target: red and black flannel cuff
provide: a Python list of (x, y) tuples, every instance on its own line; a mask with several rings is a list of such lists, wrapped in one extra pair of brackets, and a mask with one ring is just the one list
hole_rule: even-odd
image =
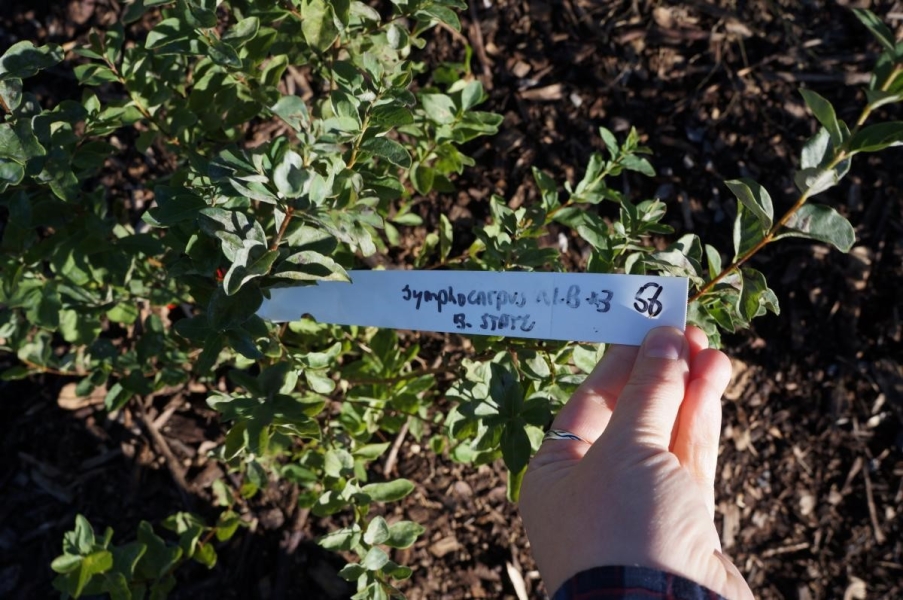
[(725, 600), (722, 596), (684, 577), (650, 568), (634, 566), (601, 566), (581, 572), (564, 583), (551, 600), (720, 600)]

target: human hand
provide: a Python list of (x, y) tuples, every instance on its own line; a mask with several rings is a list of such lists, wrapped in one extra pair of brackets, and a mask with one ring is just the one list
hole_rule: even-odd
[(731, 363), (724, 353), (709, 348), (703, 331), (689, 326), (685, 334), (674, 328), (657, 328), (649, 333), (641, 347), (613, 346), (556, 417), (551, 429), (571, 432), (583, 440), (546, 440), (530, 463), (522, 485), (520, 510), (539, 570), (551, 594), (576, 573), (598, 566), (635, 565), (667, 571), (692, 580), (730, 599), (753, 599), (751, 589), (734, 565), (723, 554), (714, 522), (714, 486), (721, 421), (721, 397), (731, 377)]

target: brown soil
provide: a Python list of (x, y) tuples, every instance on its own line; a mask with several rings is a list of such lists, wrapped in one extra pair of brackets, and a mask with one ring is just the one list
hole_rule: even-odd
[[(845, 7), (826, 1), (757, 0), (705, 2), (496, 0), (476, 3), (465, 17), (464, 35), (476, 49), (472, 68), (491, 90), (486, 108), (506, 115), (500, 135), (469, 148), (479, 163), (461, 178), (457, 196), (431, 199), (417, 208), (432, 222), (442, 208), (463, 238), (484, 218), (490, 192), (520, 203), (536, 197), (529, 170), (534, 164), (561, 179), (578, 179), (590, 153), (602, 146), (595, 133), (600, 124), (619, 132), (636, 126), (655, 153), (656, 179), (623, 178), (622, 185), (639, 197), (657, 195), (668, 202), (670, 224), (727, 250), (734, 204), (722, 180), (750, 175), (769, 187), (779, 210), (792, 202), (792, 173), (802, 141), (816, 129), (796, 90), (805, 84), (835, 102), (841, 118), (853, 119), (862, 98), (858, 85), (875, 61), (877, 46)], [(717, 521), (725, 547), (760, 598), (903, 598), (903, 382), (901, 332), (903, 264), (900, 151), (893, 150), (855, 162), (850, 177), (822, 197), (856, 224), (859, 243), (850, 255), (807, 243), (783, 242), (754, 260), (778, 292), (783, 313), (757, 320), (751, 331), (726, 337), (726, 349), (735, 361), (735, 379), (726, 396)], [(213, 514), (204, 493), (182, 499), (154, 442), (129, 414), (111, 421), (94, 404), (64, 411), (57, 402), (64, 381), (49, 377), (0, 385), (0, 597), (35, 598), (51, 596), (49, 565), (77, 511), (125, 536), (143, 519), (154, 522), (190, 503), (200, 514)], [(544, 594), (515, 508), (505, 501), (505, 471), (497, 465), (472, 468), (433, 454), (407, 438), (400, 451), (395, 472), (417, 482), (417, 491), (393, 510), (430, 527), (420, 542), (396, 558), (416, 571), (404, 588), (410, 598), (541, 598)], [(343, 598), (351, 594), (335, 574), (344, 561), (316, 547), (314, 538), (340, 521), (318, 520), (295, 508), (292, 487), (275, 483), (250, 507), (259, 524), (223, 547), (215, 570), (185, 568), (174, 597)], [(152, 418), (175, 408), (160, 430), (188, 471), (189, 487), (204, 491), (221, 472), (203, 457), (223, 433), (199, 393), (155, 399), (149, 410)], [(0, 49), (18, 38), (67, 40), (106, 19), (107, 2), (31, 3), (14, 1), (0, 8)], [(427, 58), (431, 61), (461, 60), (461, 39), (439, 30)], [(872, 1), (871, 8), (900, 26), (900, 2)], [(426, 353), (441, 351), (443, 337), (421, 339)], [(579, 241), (571, 240), (575, 268), (579, 268)]]

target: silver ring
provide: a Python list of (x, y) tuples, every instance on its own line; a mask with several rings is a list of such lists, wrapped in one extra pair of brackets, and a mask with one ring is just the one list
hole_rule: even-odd
[(552, 429), (547, 432), (544, 436), (543, 441), (552, 440), (567, 440), (580, 441), (589, 444), (588, 441), (568, 431)]

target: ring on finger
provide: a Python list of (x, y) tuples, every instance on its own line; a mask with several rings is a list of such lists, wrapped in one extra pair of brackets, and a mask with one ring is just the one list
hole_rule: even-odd
[(555, 429), (551, 429), (543, 436), (543, 441), (554, 440), (567, 440), (580, 441), (590, 445), (588, 441), (575, 434), (565, 430)]

